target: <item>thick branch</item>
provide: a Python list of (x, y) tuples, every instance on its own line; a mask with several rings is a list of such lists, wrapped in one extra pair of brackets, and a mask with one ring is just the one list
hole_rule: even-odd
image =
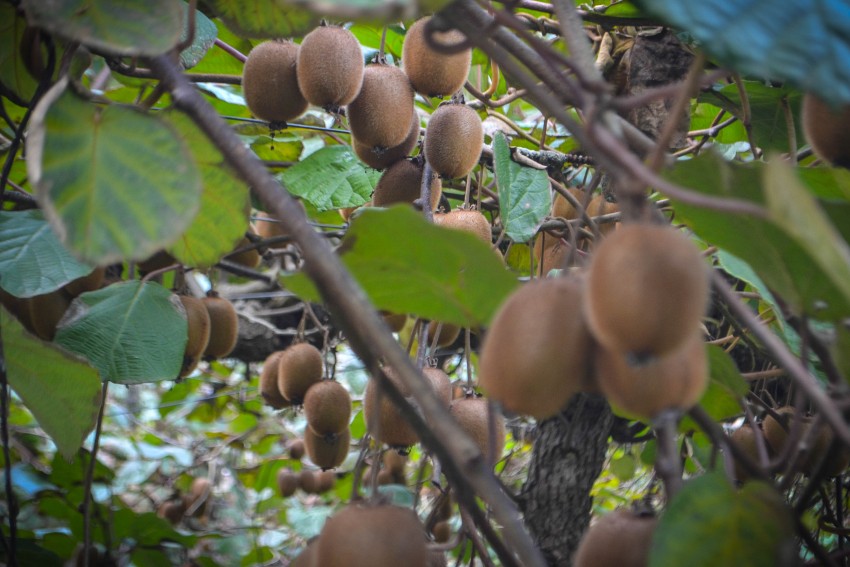
[[(314, 282), (348, 338), (352, 348), (369, 369), (377, 370), (381, 360), (393, 368), (402, 384), (409, 389), (421, 410), (422, 417), (407, 404), (400, 404), (406, 417), (417, 430), (424, 444), (441, 460), (444, 471), (470, 510), (478, 509), (473, 494), (477, 494), (491, 507), (493, 518), (502, 526), (505, 539), (517, 557), (500, 557), (504, 563), (543, 567), (545, 562), (522, 525), (518, 508), (504, 491), (476, 445), (462, 430), (428, 385), (429, 381), (424, 378), (392, 336), (381, 318), (325, 240), (312, 229), (296, 202), (193, 87), (166, 55), (152, 59), (150, 67), (171, 93), (175, 105), (191, 117), (223, 154), (228, 163), (252, 189), (271, 214), (285, 222), (306, 260), (304, 269)], [(385, 392), (396, 402), (403, 401), (400, 396), (385, 379)]]

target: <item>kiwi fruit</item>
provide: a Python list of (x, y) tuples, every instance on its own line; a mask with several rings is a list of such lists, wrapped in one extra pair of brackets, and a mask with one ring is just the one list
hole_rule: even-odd
[(437, 340), (437, 347), (448, 347), (456, 341), (460, 335), (462, 328), (456, 325), (448, 323), (442, 323), (435, 321), (431, 321), (428, 325), (428, 333), (427, 338), (429, 346), (433, 342), (439, 328), (439, 337)]
[(449, 377), (442, 369), (431, 367), (427, 367), (422, 370), (424, 375), (428, 378), (438, 398), (442, 400), (447, 408), (452, 401), (452, 385)]
[(288, 468), (282, 468), (278, 470), (276, 478), (277, 483), (280, 495), (285, 498), (293, 495), (299, 486), (299, 476), (297, 475)]
[(823, 160), (833, 165), (850, 168), (850, 105), (846, 104), (838, 107), (833, 107), (812, 93), (806, 93), (803, 98), (802, 109), (802, 118), (804, 135), (816, 155)]
[(321, 436), (315, 434), (310, 427), (306, 427), (304, 434), (305, 449), (308, 457), (314, 464), (323, 470), (335, 468), (344, 462), (348, 454), (351, 437), (349, 429), (345, 428), (340, 432), (336, 434)]
[[(373, 205), (377, 207), (386, 207), (396, 203), (412, 203), (420, 198), (423, 173), (424, 168), (421, 161), (404, 159), (394, 163), (382, 174), (375, 188), (372, 198)], [(434, 211), (438, 206), (442, 190), (442, 184), (438, 176), (434, 175), (432, 179), (431, 190), (431, 207)]]
[(401, 484), (397, 479), (397, 477), (390, 471), (385, 469), (381, 469), (378, 473), (376, 477), (376, 481), (379, 486), (384, 486), (394, 484)]
[(184, 351), (184, 360), (179, 377), (184, 377), (191, 373), (196, 367), (207, 346), (209, 340), (211, 327), (210, 317), (204, 304), (201, 300), (190, 296), (180, 295), (179, 298), (186, 312), (188, 326), (186, 347)]
[[(385, 395), (380, 395), (380, 406), (378, 406), (379, 391), (376, 379), (370, 379), (367, 383), (364, 394), (363, 410), (368, 430), (375, 439), (392, 447), (406, 447), (419, 442), (418, 436), (415, 431), (404, 418), (396, 405)], [(408, 396), (410, 392), (405, 389), (396, 376), (392, 369), (384, 368), (387, 377), (394, 383), (404, 396)]]
[(340, 433), (344, 429), (348, 428), (352, 407), (351, 396), (344, 386), (335, 380), (324, 380), (310, 386), (304, 397), (304, 411), (306, 420), (309, 427), (315, 434), (322, 436)]
[(295, 406), (303, 403), (303, 399), (307, 391), (313, 384), (317, 383), (322, 379), (323, 371), (323, 360), (321, 352), (315, 347), (308, 343), (298, 343), (291, 346), (283, 351), (278, 361), (278, 387), (282, 396)]
[(657, 518), (651, 515), (641, 515), (626, 509), (619, 509), (604, 515), (592, 524), (582, 537), (575, 554), (573, 563), (574, 567), (598, 567), (605, 566), (628, 567), (646, 567), (649, 563), (649, 557), (653, 536), (657, 523)]
[(428, 554), (425, 530), (413, 509), (390, 505), (363, 505), (351, 504), (327, 520), (319, 537), (317, 560), (316, 564), (325, 567), (345, 567), (358, 566), (381, 567), (426, 567)]
[(136, 263), (137, 267), (142, 276), (155, 271), (164, 269), (179, 263), (171, 254), (164, 250), (160, 250), (149, 257)]
[[(809, 476), (815, 473), (823, 459), (824, 476), (831, 477), (836, 476), (846, 469), (850, 460), (850, 453), (845, 447), (841, 447), (831, 453), (828, 452), (835, 434), (825, 425), (821, 425), (807, 454), (800, 464), (800, 471)], [(775, 457), (782, 454), (793, 424), (795, 409), (790, 406), (785, 406), (775, 410), (779, 419), (768, 413), (763, 422), (764, 434), (769, 448)], [(812, 424), (811, 418), (803, 415), (800, 439), (806, 436)]]
[(394, 66), (381, 64), (366, 65), (361, 89), (358, 95), (347, 107), (351, 135), (365, 146), (373, 148), (390, 148), (400, 145), (410, 133), (410, 127), (415, 113), (414, 102), (414, 92), (406, 75), (402, 70)]
[(463, 104), (444, 104), (435, 111), (428, 122), (424, 139), (424, 152), (426, 159), (435, 171), (445, 178), (459, 178), (467, 175), (477, 164), (481, 153), (484, 137), (483, 127), (480, 118), (475, 110)]
[(697, 403), (707, 387), (709, 379), (706, 349), (701, 332), (691, 332), (689, 339), (675, 350), (635, 365), (628, 355), (602, 347), (596, 350), (595, 363), (595, 374), (596, 382), (604, 395), (612, 405), (630, 414), (641, 418), (652, 419), (664, 410), (673, 409), (687, 410)]
[(346, 29), (334, 26), (322, 26), (316, 28), (304, 37), (298, 51), (296, 69), (298, 86), (305, 99), (310, 103), (320, 107), (343, 106), (351, 102), (358, 95), (363, 81), (364, 61), (358, 41), (352, 33)]
[[(559, 193), (556, 193), (555, 198), (553, 202), (551, 216), (558, 217), (568, 220), (573, 220), (580, 217), (579, 211), (574, 207), (572, 203)], [(585, 193), (582, 189), (572, 188), (567, 190), (579, 203), (584, 203)]]
[(321, 494), (330, 491), (336, 485), (336, 474), (330, 470), (325, 470), (316, 474), (317, 478), (317, 493)]
[(566, 260), (569, 250), (569, 246), (560, 239), (545, 232), (540, 232), (537, 236), (534, 243), (532, 251), (534, 258), (534, 263), (535, 273), (541, 277), (545, 277), (552, 269), (564, 269), (566, 266)]
[(433, 536), (435, 542), (439, 543), (443, 543), (448, 542), (451, 537), (451, 527), (448, 521), (439, 521), (434, 524), (431, 532)]
[(671, 352), (692, 337), (707, 307), (709, 287), (708, 268), (697, 247), (682, 233), (668, 226), (645, 224), (628, 224), (611, 233), (596, 247), (587, 276), (586, 300), (583, 305), (585, 317), (595, 338), (605, 347), (639, 360)]
[(296, 68), (299, 50), (298, 45), (288, 41), (272, 40), (258, 44), (250, 51), (244, 65), (242, 79), (243, 92), (246, 104), (253, 115), (262, 120), (273, 123), (289, 121), (299, 116), (307, 109), (308, 103), (299, 89)]
[(447, 213), (434, 215), (434, 223), (438, 225), (471, 233), (489, 245), (492, 244), (492, 231), (490, 223), (484, 215), (479, 210), (463, 209), (456, 209)]
[(299, 438), (297, 438), (290, 441), (287, 446), (287, 450), (290, 458), (299, 462), (303, 457), (305, 453), (305, 448), (303, 440)]
[(419, 139), (420, 131), (420, 122), (418, 114), (415, 111), (411, 123), (410, 130), (406, 138), (399, 144), (389, 148), (375, 148), (359, 142), (356, 138), (352, 138), (352, 146), (358, 158), (370, 167), (380, 170), (386, 169), (394, 163), (403, 159), (409, 155), (416, 146)]
[(232, 303), (228, 300), (214, 295), (205, 297), (201, 300), (208, 313), (210, 321), (210, 336), (204, 354), (207, 358), (214, 359), (224, 357), (231, 353), (236, 345), (238, 337), (238, 315)]
[(318, 489), (319, 479), (315, 471), (309, 470), (302, 470), (299, 475), (298, 479), (298, 483), (300, 487), (305, 493), (312, 494), (318, 493)]
[(157, 516), (165, 519), (174, 526), (182, 520), (186, 510), (185, 503), (181, 498), (176, 500), (169, 500), (162, 503), (157, 510)]
[[(421, 94), (431, 97), (441, 97), (450, 95), (460, 90), (466, 81), (471, 67), (472, 53), (471, 48), (449, 54), (436, 51), (428, 43), (426, 36), (426, 27), (432, 17), (428, 16), (416, 21), (406, 33), (402, 51), (402, 65), (415, 90)], [(449, 46), (456, 45), (465, 40), (465, 36), (458, 30), (432, 32), (431, 37), (436, 44)]]
[[(600, 194), (593, 197), (587, 207), (587, 214), (591, 217), (596, 217), (620, 211), (617, 203), (607, 201), (604, 196)], [(604, 236), (610, 234), (616, 228), (618, 223), (612, 222), (598, 224), (600, 235)]]
[[(749, 423), (745, 423), (730, 435), (730, 441), (736, 445), (741, 451), (751, 458), (754, 462), (759, 463), (760, 459), (755, 431)], [(742, 483), (750, 479), (750, 473), (736, 460), (734, 464), (735, 478)]]
[(100, 265), (87, 275), (76, 279), (70, 282), (64, 286), (64, 290), (72, 299), (83, 293), (97, 290), (101, 287), (104, 281), (105, 277), (106, 268)]
[(382, 311), (381, 314), (385, 322), (392, 332), (397, 333), (403, 329), (407, 321), (407, 314), (395, 314), (390, 312)]
[(227, 260), (248, 268), (253, 269), (258, 268), (262, 261), (262, 257), (256, 248), (251, 248), (246, 250), (238, 251), (240, 249), (251, 245), (252, 243), (247, 237), (243, 237), (236, 246), (233, 251), (223, 257)]
[(256, 234), (264, 240), (284, 236), (288, 236), (289, 232), (284, 228), (282, 223), (265, 212), (259, 211), (254, 215), (255, 219), (252, 225)]
[(512, 293), (500, 307), (484, 340), (480, 357), (479, 385), (488, 396), (509, 411), (542, 419), (553, 416), (560, 411), (574, 394), (582, 390), (590, 380), (590, 367), (594, 345), (592, 338), (580, 314), (585, 295), (583, 279), (572, 278), (534, 279)]
[(498, 461), (504, 448), (505, 436), (505, 427), (503, 415), (494, 414), (495, 432), (495, 445), (491, 446), (488, 419), (489, 411), (487, 399), (482, 398), (468, 397), (452, 401), (450, 407), (450, 412), (460, 425), (476, 443), (484, 456), (490, 462)]
[(31, 297), (27, 302), (29, 313), (29, 319), (36, 335), (43, 340), (52, 341), (55, 336), (58, 324), (69, 307), (71, 301), (61, 288), (52, 292)]
[(211, 500), (212, 494), (212, 482), (206, 477), (197, 477), (192, 482), (189, 492), (186, 496), (186, 508), (188, 509), (195, 505), (199, 501), (203, 501), (196, 509), (193, 514), (194, 518), (204, 516)]
[(260, 376), (259, 384), (261, 395), (265, 403), (273, 408), (278, 409), (289, 407), (291, 404), (281, 393), (278, 385), (279, 361), (283, 351), (275, 351), (265, 359)]
[(405, 470), (408, 460), (407, 456), (402, 454), (395, 450), (390, 449), (384, 452), (382, 456), (383, 467), (382, 472), (384, 470), (390, 473), (395, 480), (399, 483), (403, 483), (405, 478)]
[(295, 559), (290, 563), (290, 567), (319, 567), (317, 560), (318, 538), (313, 538)]

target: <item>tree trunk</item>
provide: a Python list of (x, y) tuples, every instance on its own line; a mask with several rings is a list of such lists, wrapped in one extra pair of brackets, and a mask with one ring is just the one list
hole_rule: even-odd
[(601, 471), (605, 459), (609, 435), (613, 422), (613, 416), (607, 402), (599, 395), (580, 394), (574, 398), (562, 413), (539, 424), (529, 471), (521, 496), (526, 523), (550, 566), (568, 566), (581, 536), (589, 524), (592, 499), (589, 491)]

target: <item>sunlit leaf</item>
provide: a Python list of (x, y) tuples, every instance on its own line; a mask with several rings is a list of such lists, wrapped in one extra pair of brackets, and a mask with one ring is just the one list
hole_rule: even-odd
[(0, 287), (18, 297), (30, 297), (51, 292), (75, 279), (86, 275), (92, 271), (93, 267), (76, 260), (60, 242), (38, 209), (20, 212), (0, 211)]
[(311, 11), (298, 7), (287, 5), (277, 0), (257, 0), (246, 4), (243, 0), (211, 0), (209, 4), (212, 8), (232, 31), (243, 37), (256, 38), (279, 38), (303, 35), (317, 25), (319, 21), (319, 17)]
[(183, 16), (181, 4), (172, 0), (126, 0), (120, 3), (109, 0), (24, 0), (23, 4), (30, 23), (67, 40), (89, 46), (99, 51), (117, 55), (139, 55), (152, 56), (165, 53), (178, 43), (183, 27)]
[(50, 223), (69, 249), (84, 259), (102, 264), (121, 259), (143, 259), (171, 243), (186, 229), (198, 210), (201, 185), (200, 175), (190, 154), (174, 130), (157, 117), (117, 105), (101, 106), (87, 102), (58, 83), (41, 101), (34, 112), (27, 142), (28, 171), (36, 188), (36, 195)]
[(102, 384), (97, 370), (80, 358), (52, 345), (41, 341), (24, 331), (22, 325), (4, 309), (0, 306), (0, 322), (8, 383), (35, 417), (41, 427), (53, 440), (61, 454), (68, 460), (73, 456), (95, 424), (100, 405)]
[(152, 282), (129, 281), (111, 285), (100, 290), (83, 294), (74, 301), (58, 327), (55, 341), (69, 350), (84, 356), (100, 371), (103, 379), (126, 384), (158, 381), (176, 378), (181, 368), (187, 337), (187, 320), (184, 312), (180, 310), (177, 297), (160, 285)]
[(545, 170), (539, 170), (520, 165), (511, 159), (509, 146), (504, 135), (497, 132), (493, 143), (495, 175), (498, 187), (501, 218), (506, 235), (516, 242), (525, 242), (532, 238), (541, 222), (550, 211), (551, 201), (548, 177)]
[(338, 145), (323, 148), (315, 152), (302, 161), (289, 168), (281, 174), (281, 179), (290, 193), (301, 197), (312, 204), (320, 211), (324, 210), (358, 206), (368, 201), (380, 177), (380, 173), (363, 165), (356, 156), (350, 146)]
[[(431, 319), (466, 326), (486, 325), (506, 296), (518, 285), (515, 276), (506, 270), (489, 246), (470, 233), (434, 226), (408, 206), (394, 206), (387, 210), (367, 209), (353, 222), (341, 246), (342, 261), (378, 308), (397, 313), (408, 313)], [(304, 274), (284, 278), (286, 286), (305, 298), (319, 300), (318, 293)]]

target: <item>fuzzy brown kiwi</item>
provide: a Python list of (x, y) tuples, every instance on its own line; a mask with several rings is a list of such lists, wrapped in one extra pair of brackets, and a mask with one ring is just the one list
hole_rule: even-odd
[[(416, 91), (426, 96), (448, 96), (460, 90), (467, 79), (471, 66), (472, 52), (471, 48), (448, 54), (437, 51), (431, 47), (426, 39), (426, 27), (432, 17), (426, 16), (416, 21), (406, 33), (402, 51), (402, 61), (403, 67)], [(431, 39), (439, 45), (453, 46), (465, 41), (465, 35), (457, 30), (432, 32)]]
[(395, 450), (390, 449), (384, 452), (382, 456), (382, 460), (384, 468), (382, 469), (387, 471), (396, 479), (404, 480), (405, 470), (408, 461), (408, 457)]
[(235, 249), (222, 258), (248, 268), (254, 269), (258, 267), (262, 261), (262, 257), (256, 248), (252, 248), (244, 250), (239, 250), (253, 244), (247, 237), (243, 237), (234, 248)]
[(323, 373), (323, 360), (321, 352), (309, 343), (298, 343), (289, 347), (283, 351), (278, 363), (278, 386), (281, 393), (289, 402), (295, 405), (300, 405), (308, 389), (314, 384), (321, 380)]
[(351, 504), (328, 519), (325, 524), (319, 537), (317, 563), (323, 567), (348, 567), (356, 565), (375, 567), (426, 567), (428, 553), (424, 528), (413, 510), (391, 505), (381, 505), (375, 506)]
[(307, 455), (312, 462), (323, 470), (335, 468), (344, 462), (348, 454), (351, 437), (349, 428), (343, 429), (340, 433), (326, 436), (318, 436), (307, 426), (304, 433), (305, 448)]
[(349, 104), (358, 95), (363, 81), (364, 61), (358, 41), (352, 33), (346, 29), (334, 26), (322, 26), (316, 28), (305, 36), (298, 51), (296, 70), (298, 86), (305, 99), (310, 103), (320, 107), (341, 106)]
[(456, 325), (448, 323), (440, 323), (436, 321), (431, 321), (428, 325), (428, 345), (432, 344), (438, 330), (440, 334), (437, 343), (437, 347), (447, 347), (456, 341), (460, 335), (462, 328)]
[(802, 120), (805, 137), (811, 145), (816, 155), (822, 159), (834, 165), (850, 168), (850, 105), (846, 104), (835, 108), (811, 93), (806, 93), (803, 98), (802, 111)]
[(824, 424), (819, 429), (809, 456), (805, 461), (804, 472), (809, 475), (814, 475), (821, 466), (823, 470), (823, 475), (827, 478), (831, 478), (839, 475), (850, 466), (850, 450), (845, 446), (841, 445), (830, 451), (835, 436), (832, 430), (829, 426)]
[(611, 233), (596, 248), (588, 273), (586, 298), (583, 307), (588, 324), (597, 341), (610, 350), (626, 354), (638, 360), (671, 352), (691, 337), (706, 309), (709, 289), (708, 268), (699, 250), (684, 234), (667, 226), (644, 224), (628, 224)]
[[(790, 406), (785, 406), (774, 410), (779, 419), (771, 414), (766, 415), (763, 424), (763, 429), (768, 448), (775, 457), (782, 453), (791, 427), (795, 409)], [(802, 417), (804, 428), (808, 424), (806, 419)]]
[(52, 341), (55, 336), (58, 324), (70, 305), (70, 299), (61, 288), (49, 293), (31, 297), (28, 302), (29, 318), (36, 334), (42, 339), (46, 341)]
[(305, 493), (314, 494), (318, 492), (318, 483), (319, 479), (315, 471), (311, 470), (302, 470), (299, 475), (298, 482), (299, 486)]
[(151, 272), (157, 271), (179, 263), (171, 254), (164, 250), (159, 250), (148, 258), (137, 263), (137, 267), (141, 275), (145, 275)]
[(344, 429), (348, 428), (352, 407), (351, 396), (344, 386), (335, 380), (324, 380), (310, 386), (304, 397), (304, 413), (308, 426), (315, 434), (322, 436), (339, 433)]
[(414, 91), (405, 73), (400, 69), (390, 65), (375, 64), (365, 67), (362, 86), (358, 95), (347, 107), (350, 128), (352, 136), (365, 146), (373, 148), (391, 148), (402, 143), (409, 134), (414, 112)]
[(383, 486), (393, 484), (399, 484), (395, 475), (393, 475), (389, 470), (383, 469), (378, 472), (376, 477), (376, 481), (379, 486)]
[(330, 470), (327, 470), (317, 473), (317, 492), (320, 494), (330, 491), (336, 484), (336, 473)]
[[(418, 436), (415, 431), (404, 418), (399, 410), (386, 394), (379, 396), (377, 379), (370, 379), (367, 383), (364, 395), (364, 417), (369, 431), (375, 439), (392, 447), (406, 447), (419, 442)], [(410, 392), (405, 389), (391, 369), (385, 368), (385, 372), (388, 378), (394, 383), (404, 396), (408, 396)], [(380, 396), (380, 405), (377, 404)]]
[[(834, 435), (828, 426), (821, 426), (814, 438), (808, 453), (801, 461), (798, 469), (807, 476), (815, 472), (823, 459), (824, 474), (828, 477), (835, 476), (846, 469), (850, 455), (846, 449), (842, 447), (831, 453), (828, 453)], [(793, 423), (795, 409), (789, 405), (775, 410), (779, 420), (769, 413), (765, 418), (763, 424), (764, 434), (769, 448), (775, 457), (783, 454)], [(809, 416), (801, 416), (802, 424), (800, 439), (808, 435), (809, 428), (813, 425)]]
[(534, 263), (535, 273), (541, 277), (545, 277), (552, 269), (561, 269), (565, 268), (566, 257), (569, 251), (568, 245), (559, 238), (548, 233), (541, 231), (537, 236), (534, 243), (532, 252), (534, 257)]
[(449, 376), (442, 370), (438, 368), (426, 367), (422, 371), (425, 376), (429, 379), (433, 388), (439, 399), (443, 401), (447, 408), (451, 402), (452, 398), (452, 386)]
[(196, 506), (193, 517), (201, 517), (205, 515), (212, 499), (212, 482), (206, 477), (196, 477), (190, 486), (189, 493), (186, 495), (187, 509), (191, 509), (194, 506)]
[[(552, 216), (563, 218), (566, 220), (571, 220), (579, 218), (579, 211), (574, 207), (572, 203), (559, 193), (556, 193), (552, 208)], [(566, 190), (580, 203), (584, 203), (586, 193), (582, 190), (577, 188), (573, 188)]]
[(407, 321), (407, 315), (403, 314), (398, 314), (382, 311), (381, 314), (385, 322), (392, 332), (397, 333), (403, 329)]
[(245, 101), (252, 114), (258, 118), (272, 123), (289, 121), (299, 116), (307, 109), (308, 103), (299, 89), (296, 68), (299, 46), (289, 41), (270, 40), (256, 45), (249, 53), (243, 69), (242, 84)]
[[(591, 217), (596, 217), (612, 213), (619, 212), (619, 207), (617, 203), (607, 201), (603, 195), (596, 195), (590, 202), (587, 207), (587, 214)], [(614, 222), (598, 223), (599, 232), (603, 236), (608, 235), (617, 227), (618, 223)]]
[[(750, 424), (746, 423), (730, 434), (731, 442), (735, 444), (742, 452), (751, 458), (756, 463), (760, 462), (756, 433)], [(749, 472), (736, 460), (734, 464), (735, 478), (740, 482), (746, 482), (751, 476)]]
[(290, 567), (319, 567), (317, 560), (318, 538), (313, 538), (295, 559), (291, 562)]
[[(404, 159), (396, 162), (383, 173), (376, 186), (372, 198), (372, 204), (377, 207), (385, 207), (397, 203), (412, 203), (420, 198), (423, 172), (423, 166), (420, 161)], [(431, 186), (431, 206), (433, 211), (437, 208), (442, 191), (442, 184), (439, 177), (434, 175)]]
[(264, 211), (260, 211), (256, 213), (254, 221), (252, 224), (257, 235), (265, 240), (277, 237), (288, 236), (289, 232), (284, 228), (283, 224)]
[(188, 328), (187, 333), (188, 337), (184, 353), (184, 360), (179, 376), (184, 377), (191, 373), (199, 362), (208, 342), (210, 334), (210, 320), (208, 312), (201, 300), (190, 296), (180, 295), (179, 298), (186, 312)]
[(702, 333), (692, 331), (688, 340), (673, 351), (639, 364), (634, 364), (627, 355), (601, 347), (595, 351), (595, 379), (600, 389), (611, 404), (633, 415), (650, 420), (665, 410), (673, 408), (687, 410), (697, 403), (708, 385), (708, 373), (706, 347), (702, 339)]
[(287, 450), (290, 458), (299, 462), (303, 457), (305, 453), (305, 448), (303, 440), (299, 438), (297, 438), (290, 441), (287, 446)]
[(162, 503), (157, 510), (157, 515), (162, 518), (166, 519), (170, 523), (174, 525), (178, 524), (183, 518), (186, 511), (185, 503), (181, 498), (176, 500), (169, 500)]
[(224, 298), (216, 296), (209, 296), (202, 299), (210, 319), (210, 334), (207, 346), (204, 352), (205, 356), (213, 359), (227, 356), (235, 348), (238, 337), (238, 315), (232, 303)]
[(285, 498), (293, 495), (299, 486), (299, 477), (290, 468), (282, 468), (278, 470), (276, 478), (279, 494)]
[(447, 104), (439, 107), (431, 117), (427, 125), (424, 141), (424, 154), (431, 167), (444, 178), (456, 178), (466, 176), (478, 163), (484, 139), (483, 127), (480, 118), (475, 110), (463, 104)]
[(434, 215), (434, 223), (445, 227), (470, 232), (489, 245), (492, 244), (492, 229), (490, 223), (484, 215), (479, 210), (461, 209), (456, 209), (445, 214)]
[(444, 543), (448, 541), (451, 537), (451, 527), (448, 521), (439, 521), (434, 524), (432, 529), (432, 533), (435, 542), (440, 543)]
[(83, 293), (98, 290), (104, 282), (106, 269), (101, 265), (85, 276), (75, 279), (64, 286), (64, 292), (72, 298), (74, 298)]
[(626, 509), (621, 509), (606, 514), (593, 523), (582, 537), (574, 557), (574, 567), (602, 567), (606, 566), (629, 567), (646, 567), (649, 562), (649, 555), (653, 536), (657, 523), (657, 518), (651, 515), (641, 515)]
[(504, 417), (500, 414), (494, 414), (495, 434), (495, 445), (491, 446), (488, 419), (489, 412), (487, 399), (482, 398), (469, 397), (451, 401), (450, 412), (460, 425), (473, 439), (487, 459), (491, 462), (498, 461), (504, 448), (505, 434)]
[(279, 361), (283, 351), (276, 351), (266, 358), (261, 371), (259, 383), (261, 396), (266, 404), (276, 409), (288, 407), (292, 404), (281, 394), (278, 384), (279, 366)]
[(406, 138), (398, 145), (388, 148), (376, 148), (362, 143), (355, 138), (352, 138), (352, 146), (357, 156), (367, 165), (375, 169), (382, 170), (387, 168), (394, 163), (403, 159), (409, 155), (417, 145), (421, 131), (419, 116), (415, 111), (411, 123), (410, 130)]
[(590, 368), (593, 340), (583, 320), (579, 315), (584, 298), (584, 282), (577, 278), (535, 279), (512, 293), (499, 309), (485, 338), (480, 357), (479, 385), (489, 397), (501, 403), (506, 410), (543, 419), (557, 414), (575, 393), (582, 390), (590, 379)]

